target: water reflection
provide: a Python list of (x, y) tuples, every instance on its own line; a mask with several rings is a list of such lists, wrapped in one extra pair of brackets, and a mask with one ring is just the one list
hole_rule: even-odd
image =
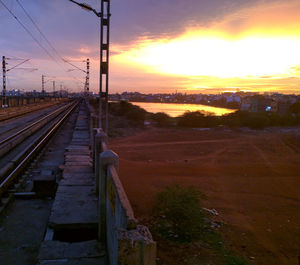
[(184, 112), (189, 111), (203, 111), (211, 113), (214, 115), (218, 116), (222, 116), (222, 115), (231, 113), (236, 111), (236, 110), (214, 107), (204, 105), (196, 104), (187, 104), (167, 103), (163, 103), (141, 102), (130, 102), (133, 104), (139, 106), (149, 112), (155, 113), (159, 112), (163, 112), (168, 114), (168, 115), (172, 117), (176, 117), (182, 115)]

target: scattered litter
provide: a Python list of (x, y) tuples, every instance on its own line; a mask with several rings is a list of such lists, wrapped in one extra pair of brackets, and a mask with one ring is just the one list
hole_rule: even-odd
[(210, 223), (211, 228), (215, 228), (214, 229), (222, 227), (224, 224), (224, 223), (220, 221), (215, 221), (217, 222), (210, 222)]
[(218, 216), (219, 214), (216, 209), (212, 209), (202, 208), (204, 210), (210, 213), (215, 216)]
[(195, 130), (202, 131), (207, 131), (212, 129), (210, 128), (192, 128)]

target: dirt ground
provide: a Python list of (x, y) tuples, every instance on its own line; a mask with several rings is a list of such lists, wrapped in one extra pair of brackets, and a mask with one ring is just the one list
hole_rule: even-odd
[(226, 224), (222, 229), (222, 233), (229, 246), (240, 254), (250, 258), (255, 264), (264, 265), (298, 265), (298, 258), (300, 251), (300, 128), (275, 128), (262, 131), (256, 131), (244, 129), (235, 130), (219, 129), (202, 130), (188, 129), (149, 129), (129, 137), (117, 138), (110, 140), (110, 148), (120, 155), (120, 177), (134, 209), (137, 219), (148, 218), (155, 194), (164, 186), (174, 183), (197, 186), (207, 197), (203, 204), (207, 208), (215, 208), (219, 214), (218, 218)]

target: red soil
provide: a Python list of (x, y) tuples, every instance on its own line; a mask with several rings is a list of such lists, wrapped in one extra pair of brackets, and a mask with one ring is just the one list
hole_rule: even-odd
[(239, 253), (252, 258), (256, 264), (265, 265), (298, 265), (298, 257), (300, 252), (300, 128), (291, 130), (276, 129), (265, 131), (233, 131), (217, 129), (208, 130), (150, 129), (128, 137), (110, 140), (110, 148), (118, 153), (120, 157), (120, 177), (136, 214), (137, 218), (148, 218), (155, 194), (164, 186), (174, 183), (197, 186), (208, 197), (204, 202), (204, 207), (217, 209), (220, 217), (226, 224), (222, 231), (224, 237), (230, 246)]

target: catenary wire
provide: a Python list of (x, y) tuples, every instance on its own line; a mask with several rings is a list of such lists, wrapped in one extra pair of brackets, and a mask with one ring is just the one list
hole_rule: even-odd
[(44, 52), (46, 52), (49, 57), (56, 62), (57, 62), (56, 60), (45, 48), (34, 36), (30, 31), (18, 18), (5, 4), (2, 0), (0, 0), (1, 3), (7, 10), (17, 21), (22, 27), (31, 37), (39, 46), (40, 48), (44, 50)]

